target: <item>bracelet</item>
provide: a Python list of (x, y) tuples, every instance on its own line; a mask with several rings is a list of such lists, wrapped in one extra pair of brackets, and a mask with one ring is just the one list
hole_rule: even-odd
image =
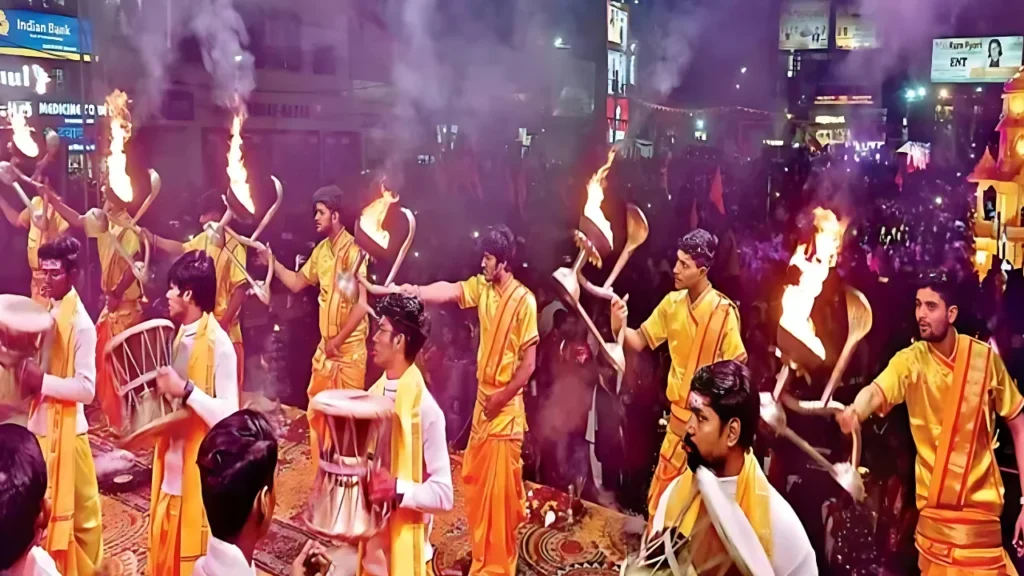
[(184, 389), (182, 400), (183, 403), (187, 403), (188, 400), (195, 388), (194, 384), (191, 380), (187, 380)]

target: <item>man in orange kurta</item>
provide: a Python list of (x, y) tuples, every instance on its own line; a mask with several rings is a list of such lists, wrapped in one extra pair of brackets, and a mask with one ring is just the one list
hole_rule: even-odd
[[(1004, 489), (994, 455), (996, 415), (1006, 419), (1015, 449), (1019, 473), (1024, 471), (1024, 399), (996, 351), (985, 343), (958, 333), (952, 325), (958, 314), (955, 288), (940, 273), (929, 278), (916, 293), (916, 317), (922, 339), (896, 354), (885, 369), (837, 419), (845, 432), (854, 431), (871, 413), (883, 414), (899, 403), (906, 402), (916, 449), (916, 503), (920, 513), (915, 535), (921, 572), (926, 576), (999, 576), (1017, 574), (1001, 539), (1000, 519), (1004, 503)], [(1015, 545), (1021, 551), (1024, 514), (1016, 522)]]
[(697, 369), (721, 360), (746, 361), (746, 352), (740, 335), (738, 310), (731, 301), (712, 287), (707, 277), (717, 246), (717, 238), (702, 229), (695, 229), (680, 239), (674, 271), (675, 291), (668, 294), (638, 330), (625, 328), (627, 309), (624, 300), (616, 299), (612, 302), (612, 329), (616, 334), (625, 329), (625, 344), (633, 350), (654, 349), (667, 341), (671, 358), (667, 387), (667, 396), (671, 404), (671, 415), (648, 496), (649, 515), (653, 517), (663, 492), (686, 469), (686, 455), (682, 443), (691, 413), (686, 404), (690, 389), (690, 381)]
[[(318, 287), (320, 342), (312, 359), (312, 373), (307, 393), (310, 400), (321, 391), (331, 389), (364, 389), (367, 357), (366, 339), (368, 334), (366, 291), (361, 285), (355, 297), (348, 295), (337, 287), (338, 272), (352, 271), (359, 259), (359, 250), (352, 235), (345, 228), (341, 221), (342, 193), (335, 185), (319, 189), (314, 195), (314, 220), (317, 232), (325, 237), (315, 248), (310, 257), (298, 272), (290, 269), (274, 258), (275, 275), (291, 292), (298, 292), (308, 287)], [(319, 447), (318, 438), (325, 433), (323, 419), (319, 414), (308, 412), (313, 460), (318, 462)], [(260, 255), (262, 261), (270, 261), (268, 252), (265, 248)], [(365, 261), (357, 273), (366, 275)]]
[(527, 425), (522, 391), (535, 369), (538, 336), (536, 300), (533, 293), (513, 277), (511, 263), (515, 249), (515, 238), (506, 227), (491, 228), (481, 236), (482, 274), (456, 284), (441, 282), (422, 287), (403, 285), (400, 291), (433, 303), (454, 302), (463, 308), (477, 307), (481, 331), (477, 360), (478, 391), (469, 443), (462, 464), (471, 536), (472, 556), (471, 575), (492, 576), (515, 576), (518, 556), (516, 529), (525, 518), (525, 493), (522, 477), (522, 444)]
[[(109, 221), (105, 230), (87, 224), (87, 218), (65, 204), (62, 200), (48, 191), (45, 198), (71, 226), (85, 230), (87, 235), (96, 239), (101, 272), (101, 287), (105, 300), (105, 306), (99, 316), (96, 326), (97, 333), (96, 358), (97, 373), (96, 380), (96, 394), (103, 410), (109, 419), (114, 417), (119, 400), (114, 388), (113, 375), (104, 362), (104, 350), (108, 342), (117, 335), (140, 322), (142, 318), (143, 286), (133, 273), (134, 260), (140, 256), (141, 240), (135, 232)], [(103, 210), (123, 222), (130, 218), (125, 211), (117, 208), (107, 200)], [(119, 422), (112, 420), (111, 424), (118, 426)]]
[[(244, 268), (246, 264), (246, 248), (233, 237), (228, 234), (222, 246), (215, 242), (211, 234), (202, 230), (184, 243), (158, 236), (148, 230), (142, 229), (152, 245), (174, 258), (193, 250), (203, 251), (212, 258), (215, 264), (217, 284), (216, 304), (213, 313), (214, 317), (231, 338), (237, 358), (237, 375), (240, 398), (243, 384), (244, 362), (244, 351), (240, 319), (240, 312), (246, 296), (247, 282)], [(219, 222), (225, 213), (226, 207), (221, 194), (216, 191), (209, 191), (200, 200), (200, 210), (199, 223), (202, 228), (209, 224)]]

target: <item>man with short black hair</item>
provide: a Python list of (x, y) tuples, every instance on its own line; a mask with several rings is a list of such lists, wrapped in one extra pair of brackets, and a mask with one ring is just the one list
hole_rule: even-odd
[[(920, 514), (914, 536), (923, 575), (966, 573), (991, 576), (1014, 573), (1012, 561), (1003, 548), (1000, 524), (1004, 503), (1002, 480), (994, 455), (996, 414), (1006, 420), (1017, 455), (1018, 470), (1024, 485), (1024, 399), (997, 352), (985, 343), (957, 332), (953, 325), (959, 314), (957, 287), (942, 270), (925, 275), (916, 294), (915, 309), (921, 340), (898, 352), (872, 384), (861, 390), (853, 403), (837, 418), (844, 432), (855, 431), (870, 414), (885, 414), (896, 405), (906, 402), (916, 449), (916, 504)], [(1023, 547), (1024, 511), (1018, 517), (1014, 533), (1018, 554)]]
[[(676, 528), (693, 540), (693, 566), (697, 573), (722, 574), (727, 567), (719, 566), (707, 573), (716, 559), (729, 556), (717, 530), (712, 526), (699, 494), (695, 496), (694, 471), (704, 466), (717, 477), (723, 492), (735, 498), (769, 559), (775, 574), (779, 576), (817, 576), (817, 567), (814, 552), (802, 524), (792, 508), (767, 480), (753, 452), (760, 407), (758, 391), (751, 385), (749, 370), (740, 362), (725, 360), (702, 367), (693, 375), (687, 405), (691, 414), (682, 443), (687, 453), (687, 470), (667, 487), (652, 518), (650, 530), (653, 534), (669, 528)], [(707, 525), (701, 533), (694, 534), (694, 526)]]
[(425, 286), (402, 285), (398, 290), (428, 303), (456, 302), (461, 308), (477, 308), (481, 331), (477, 362), (478, 388), (470, 438), (462, 464), (463, 479), (466, 486), (472, 551), (471, 575), (512, 576), (516, 573), (518, 554), (516, 529), (525, 519), (525, 490), (522, 477), (522, 444), (527, 427), (523, 391), (536, 367), (536, 348), (539, 341), (536, 298), (527, 287), (514, 278), (513, 260), (516, 252), (516, 238), (506, 226), (488, 228), (479, 238), (481, 274), (459, 283), (438, 282)]
[[(312, 359), (312, 372), (306, 395), (311, 399), (320, 391), (334, 389), (365, 389), (368, 324), (366, 317), (367, 299), (365, 288), (360, 284), (356, 298), (349, 297), (337, 284), (337, 275), (341, 272), (353, 272), (365, 277), (367, 269), (365, 262), (354, 271), (360, 252), (353, 235), (346, 230), (342, 219), (342, 191), (336, 186), (328, 186), (317, 190), (313, 197), (314, 211), (313, 215), (317, 233), (324, 237), (298, 272), (291, 270), (278, 260), (274, 260), (275, 277), (295, 294), (310, 286), (319, 287), (319, 325), (321, 340)], [(326, 424), (321, 414), (307, 410), (310, 427), (311, 454), (316, 465), (319, 460), (319, 439), (327, 433)], [(269, 249), (263, 248), (260, 253), (260, 260), (269, 262)]]
[(0, 535), (0, 573), (12, 576), (60, 576), (54, 561), (40, 546), (51, 515), (50, 504), (46, 498), (47, 482), (47, 468), (37, 439), (24, 427), (10, 423), (0, 424)]
[(44, 346), (45, 366), (41, 366), (33, 359), (25, 359), (15, 372), (21, 388), (34, 397), (27, 426), (39, 439), (49, 473), (47, 497), (53, 505), (44, 546), (64, 576), (92, 575), (102, 558), (101, 507), (95, 468), (87, 435), (88, 428), (83, 406), (94, 399), (96, 388), (96, 367), (95, 363), (96, 329), (74, 287), (79, 271), (78, 258), (81, 244), (75, 239), (66, 235), (41, 246), (38, 253), (43, 280), (41, 295), (49, 300), (55, 328), (47, 337)]
[(246, 248), (230, 234), (225, 234), (224, 242), (221, 246), (204, 227), (208, 224), (219, 222), (227, 210), (222, 191), (210, 190), (199, 199), (199, 223), (201, 230), (185, 243), (160, 237), (146, 229), (142, 231), (154, 246), (175, 258), (191, 250), (200, 250), (209, 255), (215, 263), (217, 284), (216, 302), (214, 316), (231, 338), (236, 351), (239, 394), (243, 383), (244, 350), (240, 323), (240, 312), (246, 296), (247, 282), (244, 268), (246, 264)]
[(376, 457), (383, 463), (378, 473), (371, 477), (371, 501), (392, 502), (395, 506), (384, 529), (366, 543), (362, 560), (363, 573), (369, 576), (428, 576), (433, 553), (429, 538), (432, 516), (453, 509), (453, 493), (444, 414), (427, 387), (415, 361), (429, 334), (429, 325), (422, 302), (415, 298), (392, 293), (377, 301), (376, 306), (379, 327), (373, 338), (373, 362), (385, 372), (370, 390), (370, 394), (383, 395), (395, 401), (395, 411), (386, 437), (391, 440), (378, 447)]
[(199, 472), (196, 466), (196, 455), (206, 432), (221, 420), (239, 409), (235, 350), (229, 336), (213, 317), (217, 292), (216, 274), (213, 260), (203, 251), (189, 251), (177, 259), (169, 271), (168, 303), (171, 319), (180, 324), (174, 347), (174, 366), (159, 368), (157, 386), (161, 393), (180, 400), (184, 408), (190, 411), (188, 419), (161, 434), (156, 441), (151, 492), (149, 570), (150, 576), (189, 576), (196, 560), (205, 553), (208, 528), (202, 502)]

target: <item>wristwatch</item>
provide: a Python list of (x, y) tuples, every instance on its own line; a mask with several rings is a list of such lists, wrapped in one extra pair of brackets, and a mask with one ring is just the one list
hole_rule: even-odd
[(182, 399), (182, 403), (187, 403), (188, 400), (195, 388), (194, 384), (191, 380), (187, 380), (184, 389)]

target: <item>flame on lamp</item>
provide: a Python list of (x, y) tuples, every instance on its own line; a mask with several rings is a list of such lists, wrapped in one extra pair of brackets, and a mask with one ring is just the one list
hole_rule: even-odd
[(1019, 157), (1024, 157), (1024, 136), (1019, 136), (1016, 141), (1015, 148), (1016, 155)]
[(27, 156), (33, 158), (37, 157), (39, 153), (39, 149), (38, 145), (32, 137), (31, 130), (27, 123), (26, 118), (19, 107), (11, 105), (8, 117), (13, 133), (13, 141), (18, 150)]
[(231, 133), (231, 140), (227, 158), (228, 160), (227, 172), (230, 182), (230, 188), (234, 196), (242, 206), (252, 214), (256, 211), (248, 181), (248, 174), (244, 165), (241, 147), (242, 143), (241, 132), (242, 125), (247, 115), (243, 108), (233, 118)]
[(613, 147), (609, 152), (606, 163), (593, 175), (587, 185), (587, 198), (583, 212), (584, 216), (591, 220), (607, 239), (610, 246), (614, 246), (612, 229), (610, 223), (603, 214), (601, 207), (604, 197), (603, 184), (616, 155), (616, 151)]
[(115, 89), (106, 99), (107, 112), (110, 119), (110, 147), (107, 159), (107, 175), (109, 187), (121, 202), (129, 205), (134, 199), (131, 181), (127, 173), (127, 163), (125, 151), (125, 144), (131, 136), (132, 125), (128, 108), (128, 98), (125, 92)]
[(810, 316), (815, 301), (831, 268), (835, 266), (846, 223), (840, 223), (832, 211), (818, 207), (813, 210), (816, 231), (814, 239), (813, 252), (808, 258), (808, 244), (799, 245), (789, 263), (798, 267), (801, 272), (798, 284), (786, 286), (782, 299), (783, 312), (779, 324), (803, 343), (821, 359), (825, 359), (825, 350), (821, 341), (816, 335), (815, 327)]
[(389, 233), (383, 229), (383, 223), (389, 206), (399, 200), (398, 195), (388, 189), (383, 181), (380, 184), (380, 197), (371, 202), (361, 213), (359, 221), (360, 229), (384, 249), (388, 248), (390, 237)]

